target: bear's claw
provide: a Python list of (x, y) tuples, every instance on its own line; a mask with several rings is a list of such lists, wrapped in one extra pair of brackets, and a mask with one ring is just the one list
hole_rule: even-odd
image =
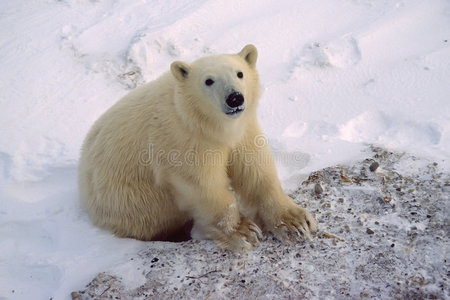
[(239, 225), (236, 230), (228, 234), (221, 233), (219, 237), (215, 239), (216, 243), (222, 248), (233, 251), (237, 252), (244, 253), (259, 245), (259, 242), (262, 237), (262, 232), (258, 226), (250, 220), (244, 217), (242, 217)]
[(280, 214), (271, 223), (277, 225), (268, 226), (270, 231), (279, 239), (285, 242), (290, 243), (293, 241), (311, 240), (311, 233), (317, 232), (317, 227), (316, 222), (307, 210), (304, 209), (295, 205), (294, 205), (285, 210)]

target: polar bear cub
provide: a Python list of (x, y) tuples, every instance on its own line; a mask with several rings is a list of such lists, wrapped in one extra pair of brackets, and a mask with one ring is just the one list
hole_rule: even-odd
[(235, 251), (244, 252), (258, 244), (262, 234), (260, 228), (282, 239), (293, 239), (309, 237), (311, 232), (316, 231), (316, 222), (309, 212), (295, 204), (283, 191), (279, 181), (270, 149), (261, 131), (256, 112), (260, 93), (259, 75), (256, 69), (257, 49), (252, 45), (247, 45), (237, 54), (227, 54), (204, 57), (190, 64), (178, 61), (172, 63), (170, 70), (154, 81), (135, 89), (115, 104), (95, 122), (84, 141), (79, 166), (79, 187), (81, 200), (90, 217), (96, 225), (110, 230), (118, 236), (147, 240), (166, 239), (180, 231), (186, 224), (193, 221), (206, 237), (212, 239), (221, 247)]

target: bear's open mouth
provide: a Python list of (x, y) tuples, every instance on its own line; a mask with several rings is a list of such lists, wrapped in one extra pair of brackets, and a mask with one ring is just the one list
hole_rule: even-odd
[(243, 106), (241, 106), (234, 108), (228, 107), (226, 112), (224, 113), (229, 116), (233, 116), (233, 117), (238, 115), (242, 113), (245, 109), (245, 106), (241, 105)]

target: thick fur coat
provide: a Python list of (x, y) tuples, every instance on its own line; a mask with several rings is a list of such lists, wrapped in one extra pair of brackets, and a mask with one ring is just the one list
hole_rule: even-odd
[(316, 229), (316, 221), (306, 210), (296, 205), (282, 190), (269, 147), (261, 132), (256, 113), (260, 92), (259, 77), (256, 69), (257, 51), (253, 45), (247, 45), (237, 54), (204, 57), (192, 63), (174, 62), (170, 71), (156, 80), (134, 90), (119, 101), (97, 120), (88, 134), (83, 145), (79, 167), (79, 186), (82, 203), (96, 225), (110, 230), (120, 237), (130, 237), (143, 240), (167, 239), (192, 221), (205, 237), (212, 239), (220, 246), (236, 251), (246, 251), (257, 245), (261, 235), (261, 228), (284, 239), (309, 237)]

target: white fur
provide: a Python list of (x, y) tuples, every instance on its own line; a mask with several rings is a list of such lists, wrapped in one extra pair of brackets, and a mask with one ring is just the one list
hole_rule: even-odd
[[(282, 191), (268, 145), (256, 141), (262, 135), (256, 116), (260, 87), (256, 67), (257, 51), (254, 46), (248, 45), (237, 54), (204, 57), (192, 63), (174, 62), (169, 73), (164, 74), (158, 79), (136, 89), (115, 104), (93, 125), (83, 145), (79, 168), (79, 185), (82, 202), (95, 224), (111, 230), (119, 236), (148, 240), (167, 238), (179, 230), (190, 220), (209, 238), (226, 248), (238, 251), (245, 251), (258, 243), (260, 231), (256, 224), (283, 237), (300, 229), (308, 232), (316, 229), (315, 221), (307, 211), (295, 205)], [(245, 100), (245, 109), (241, 114), (231, 117), (224, 113), (226, 97), (233, 91), (241, 93)], [(245, 156), (249, 154), (255, 156), (251, 165)], [(204, 83), (209, 78), (215, 83), (209, 86)], [(243, 72), (243, 78), (238, 78), (237, 72)], [(239, 206), (237, 202), (234, 192), (238, 195)]]

